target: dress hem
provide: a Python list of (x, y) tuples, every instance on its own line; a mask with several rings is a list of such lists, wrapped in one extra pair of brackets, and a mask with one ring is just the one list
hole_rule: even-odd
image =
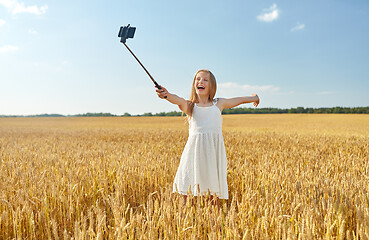
[[(216, 195), (219, 199), (223, 199), (228, 200), (228, 197), (226, 198), (219, 195), (220, 194), (210, 192), (210, 195)], [(187, 192), (174, 191), (171, 193), (176, 193), (186, 196), (188, 196)], [(207, 195), (207, 191), (206, 193), (198, 194), (192, 194), (190, 195), (197, 196), (202, 196)]]

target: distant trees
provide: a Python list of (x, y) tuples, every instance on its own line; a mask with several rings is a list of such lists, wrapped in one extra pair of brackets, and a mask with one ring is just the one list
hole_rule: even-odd
[(224, 109), (222, 113), (225, 114), (253, 114), (258, 113), (265, 114), (269, 114), (274, 113), (272, 114), (281, 113), (288, 113), (288, 109), (270, 108), (234, 108), (230, 109)]
[[(276, 114), (291, 113), (298, 114), (303, 113), (326, 114), (334, 114), (332, 113), (339, 114), (369, 114), (369, 107), (359, 107), (351, 108), (345, 107), (323, 108), (310, 108), (298, 107), (296, 108), (287, 109), (271, 108), (240, 108), (224, 109), (222, 114)], [(150, 112), (135, 116), (182, 116), (182, 112), (176, 111), (172, 111), (170, 112), (162, 112), (154, 114)]]
[(223, 114), (263, 114), (286, 113), (305, 113), (326, 114), (337, 113), (350, 114), (369, 114), (369, 107), (357, 107), (351, 108), (345, 107), (323, 108), (310, 108), (299, 107), (295, 108), (288, 109), (270, 108), (239, 108), (227, 109), (223, 110)]
[(307, 108), (299, 107), (297, 108), (292, 108), (288, 110), (288, 113), (324, 113), (328, 114), (333, 113), (340, 114), (338, 113), (349, 114), (369, 114), (369, 107), (356, 107), (352, 108), (344, 107), (324, 108)]
[[(277, 114), (290, 113), (299, 114), (303, 113), (318, 114), (369, 114), (369, 107), (355, 107), (351, 108), (347, 107), (320, 108), (310, 108), (299, 107), (295, 108), (286, 109), (272, 108), (240, 108), (224, 109), (222, 114)], [(179, 116), (186, 115), (179, 111), (173, 111), (169, 112), (163, 112), (152, 114), (154, 113), (149, 112), (139, 115), (132, 115), (126, 112), (122, 115), (117, 115), (109, 113), (89, 113), (73, 115), (50, 114), (28, 115), (27, 116), (21, 115), (0, 115), (0, 117), (114, 117), (147, 116)]]
[(157, 113), (151, 116), (181, 116), (182, 114), (182, 112), (176, 111), (172, 111), (170, 112), (163, 112)]
[(64, 115), (60, 114), (39, 114), (35, 115), (0, 115), (0, 118), (4, 118), (17, 117), (65, 117)]
[(182, 112), (176, 111), (172, 111), (170, 112), (162, 112), (154, 114), (150, 113), (152, 112), (145, 113), (141, 115), (135, 115), (138, 116), (181, 116), (182, 114)]
[(83, 114), (71, 115), (73, 117), (107, 117), (118, 116), (110, 113), (104, 113), (100, 112), (102, 113), (87, 113)]

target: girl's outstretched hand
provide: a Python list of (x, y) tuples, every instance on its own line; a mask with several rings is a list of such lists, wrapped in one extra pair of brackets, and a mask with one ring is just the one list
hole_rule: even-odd
[(167, 89), (160, 85), (161, 89), (158, 89), (157, 87), (156, 91), (159, 98), (164, 99), (169, 94), (167, 90)]
[(260, 100), (257, 94), (253, 94), (251, 95), (257, 98), (257, 100), (255, 100), (253, 104), (255, 105), (253, 106), (257, 107), (259, 104)]

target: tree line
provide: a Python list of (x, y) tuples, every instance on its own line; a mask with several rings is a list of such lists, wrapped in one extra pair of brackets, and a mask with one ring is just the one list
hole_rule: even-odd
[(352, 107), (354, 108), (346, 107), (321, 108), (310, 108), (299, 107), (295, 108), (286, 109), (272, 108), (239, 108), (227, 109), (223, 110), (222, 114), (264, 114), (285, 113), (304, 113), (327, 114), (369, 114), (369, 107)]
[[(295, 108), (286, 109), (274, 108), (240, 108), (224, 109), (221, 114), (281, 114), (296, 113), (300, 114), (300, 113), (323, 114), (369, 114), (369, 107), (352, 107), (354, 108), (346, 107), (320, 108), (310, 108), (299, 107)], [(145, 113), (141, 115), (136, 116), (181, 116), (183, 112), (177, 111), (173, 111), (168, 113), (163, 112), (154, 114), (150, 113)]]
[[(317, 114), (369, 114), (369, 107), (344, 107), (322, 108), (310, 108), (299, 107), (295, 108), (286, 109), (274, 108), (240, 108), (224, 109), (222, 114), (282, 114), (295, 113), (300, 114), (304, 113)], [(152, 113), (150, 112), (142, 114), (134, 115), (127, 113), (127, 112), (122, 115), (117, 115), (109, 113), (90, 113), (70, 115), (54, 114), (23, 115), (0, 115), (0, 117), (119, 117), (142, 116), (179, 116), (186, 115), (179, 111), (173, 111), (169, 112)]]

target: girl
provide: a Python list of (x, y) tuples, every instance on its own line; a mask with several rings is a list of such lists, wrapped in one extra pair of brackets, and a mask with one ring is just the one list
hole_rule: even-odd
[[(231, 98), (220, 98), (214, 99), (217, 87), (214, 75), (208, 70), (201, 69), (196, 72), (193, 82), (190, 99), (186, 100), (174, 94), (170, 93), (163, 87), (156, 90), (158, 96), (162, 99), (166, 98), (170, 102), (177, 105), (183, 113), (187, 114), (189, 125), (189, 136), (180, 160), (180, 164), (175, 177), (173, 187), (173, 192), (177, 192), (185, 196), (185, 201), (189, 190), (195, 196), (206, 194), (209, 190), (212, 199), (214, 195), (221, 199), (228, 199), (227, 172), (227, 162), (225, 148), (222, 133), (222, 118), (221, 113), (224, 108), (232, 108), (244, 103), (249, 103), (253, 102), (256, 108), (259, 103), (259, 98), (255, 93), (250, 96)], [(216, 202), (219, 208), (219, 201)]]

